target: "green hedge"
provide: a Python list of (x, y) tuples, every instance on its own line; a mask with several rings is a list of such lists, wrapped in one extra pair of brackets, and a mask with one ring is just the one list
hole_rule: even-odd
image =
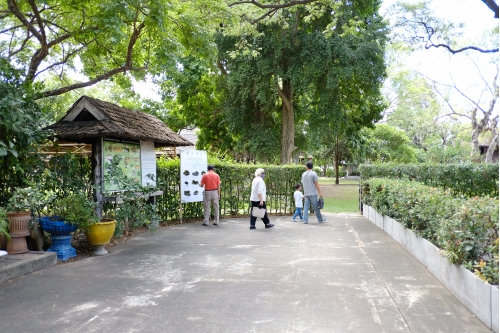
[(489, 283), (498, 284), (498, 254), (499, 202), (497, 198), (485, 197), (478, 197), (466, 198), (453, 196), (450, 191), (428, 186), (415, 181), (374, 178), (361, 180), (363, 202), (371, 206), (380, 213), (391, 217), (410, 229), (414, 230), (416, 234), (427, 239), (441, 249), (451, 263), (461, 264)]
[[(260, 167), (264, 168), (266, 173), (267, 207), (270, 214), (292, 214), (295, 209), (293, 199), (294, 185), (301, 181), (302, 174), (305, 170), (304, 166), (290, 166), (235, 164), (223, 162), (210, 162), (214, 166), (221, 179), (220, 215), (225, 217), (234, 216), (248, 216), (250, 201), (251, 184), (256, 169)], [(180, 159), (171, 160), (161, 159), (157, 163), (157, 172), (158, 188), (164, 192), (163, 196), (157, 198), (157, 205), (158, 213), (163, 221), (179, 220), (179, 209), (180, 195), (179, 191), (180, 171)], [(183, 204), (183, 219), (203, 218), (203, 206), (201, 202)]]
[(499, 164), (479, 164), (475, 163), (455, 164), (394, 164), (390, 163), (388, 164), (362, 164), (358, 170), (361, 175), (361, 179), (379, 178), (402, 179), (406, 179), (418, 181), (430, 186), (438, 187), (444, 189), (450, 189), (454, 195), (464, 195), (468, 197), (488, 195), (494, 197), (498, 197), (499, 193)]

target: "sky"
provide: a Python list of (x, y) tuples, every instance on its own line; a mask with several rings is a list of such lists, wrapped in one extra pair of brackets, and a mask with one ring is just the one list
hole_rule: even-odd
[[(498, 64), (498, 53), (486, 54), (475, 51), (470, 52), (468, 57), (466, 53), (460, 53), (453, 55), (443, 48), (431, 48), (412, 53), (406, 60), (406, 66), (417, 71), (432, 80), (442, 83), (456, 86), (475, 101), (481, 101), (481, 105), (487, 107), (492, 95), (483, 91), (486, 85), (485, 80), (491, 87)], [(455, 23), (464, 23), (462, 40), (466, 41), (465, 45), (478, 45), (486, 29), (491, 29), (499, 25), (499, 20), (494, 18), (494, 13), (480, 0), (432, 0), (430, 7), (437, 18), (445, 19)], [(472, 104), (455, 90), (439, 86), (442, 92), (448, 89), (455, 108), (469, 109)], [(385, 0), (379, 14), (384, 15), (388, 7), (397, 1), (391, 0)], [(407, 2), (414, 3), (418, 1), (407, 0)]]

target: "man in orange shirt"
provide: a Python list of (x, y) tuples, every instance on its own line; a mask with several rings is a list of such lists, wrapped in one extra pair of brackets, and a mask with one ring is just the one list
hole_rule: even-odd
[(208, 172), (203, 175), (199, 185), (204, 188), (204, 220), (202, 225), (207, 226), (210, 220), (210, 208), (211, 202), (214, 212), (215, 219), (213, 225), (217, 226), (219, 222), (219, 209), (220, 187), (220, 178), (218, 174), (214, 172), (214, 166), (209, 164), (207, 168)]

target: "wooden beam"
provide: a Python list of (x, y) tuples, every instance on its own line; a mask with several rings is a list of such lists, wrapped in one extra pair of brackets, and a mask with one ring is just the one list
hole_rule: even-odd
[(92, 147), (92, 174), (94, 182), (94, 198), (97, 204), (96, 211), (97, 214), (100, 219), (102, 218), (102, 188), (103, 184), (102, 165), (102, 138), (98, 138), (93, 141)]

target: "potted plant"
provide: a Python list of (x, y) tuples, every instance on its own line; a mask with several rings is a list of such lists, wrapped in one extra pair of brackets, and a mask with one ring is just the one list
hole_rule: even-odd
[(84, 232), (88, 231), (90, 226), (98, 221), (94, 208), (94, 204), (82, 194), (72, 194), (63, 198), (57, 199), (50, 205), (52, 214), (40, 218), (40, 225), (44, 231), (50, 233), (52, 242), (51, 246), (47, 251), (57, 253), (57, 258), (63, 261), (76, 256), (76, 251), (71, 245), (72, 233), (79, 229)]
[(9, 221), (7, 217), (7, 213), (5, 209), (0, 207), (0, 249), (5, 249), (6, 244), (7, 240), (10, 240), (11, 238), (8, 232)]
[(94, 223), (90, 225), (87, 231), (85, 231), (86, 238), (90, 245), (94, 246), (93, 254), (97, 256), (104, 255), (109, 252), (103, 247), (110, 242), (115, 230), (116, 224), (116, 220), (111, 218), (103, 218), (98, 222)]
[(41, 193), (37, 187), (27, 187), (25, 188), (17, 188), (9, 200), (7, 208), (7, 217), (9, 221), (9, 227), (8, 227), (11, 238), (7, 243), (7, 252), (10, 254), (18, 254), (28, 252), (27, 242), (25, 237), (29, 235), (28, 225), (33, 213), (42, 203), (43, 199)]

